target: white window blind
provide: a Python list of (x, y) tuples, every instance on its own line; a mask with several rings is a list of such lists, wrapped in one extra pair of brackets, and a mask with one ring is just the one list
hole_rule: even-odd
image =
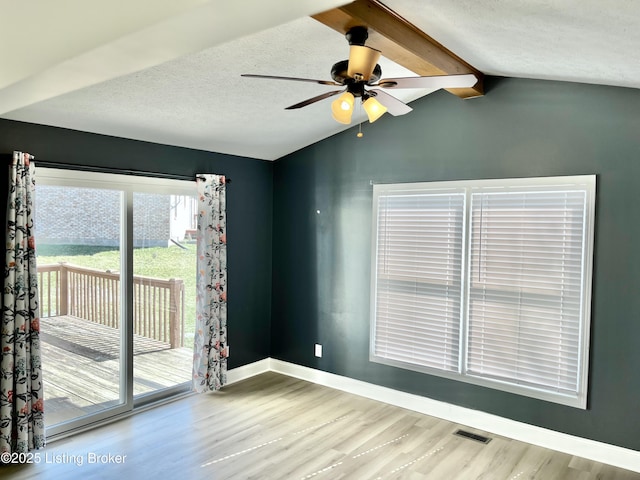
[(378, 213), (376, 307), (377, 311), (374, 352), (379, 357), (456, 372), (459, 367), (460, 314), (463, 223), (465, 199), (463, 193), (412, 194), (395, 192), (378, 196)]
[(498, 193), (472, 193), (472, 205), (470, 254), (467, 370), (469, 374), (571, 394), (577, 392), (580, 346), (583, 248), (584, 240), (586, 191), (567, 191), (561, 187), (558, 191)]
[(389, 185), (374, 185), (373, 234), (371, 360), (466, 381), (582, 408), (586, 408), (592, 250), (595, 196), (595, 176), (537, 178)]

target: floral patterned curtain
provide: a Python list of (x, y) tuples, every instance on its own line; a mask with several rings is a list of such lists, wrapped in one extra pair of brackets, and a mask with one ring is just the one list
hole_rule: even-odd
[(6, 260), (4, 271), (4, 292), (2, 306), (2, 324), (0, 348), (1, 353), (0, 370), (0, 452), (21, 453), (44, 447), (45, 443), (43, 409), (43, 389), (40, 353), (38, 291), (33, 225), (34, 188), (35, 184), (33, 157), (26, 153), (14, 152), (12, 163), (9, 167), (9, 181), (7, 205)]
[(226, 382), (228, 348), (227, 343), (227, 313), (226, 200), (224, 175), (197, 175), (199, 206), (197, 233), (197, 282), (196, 329), (194, 343), (193, 388), (197, 393), (220, 389)]

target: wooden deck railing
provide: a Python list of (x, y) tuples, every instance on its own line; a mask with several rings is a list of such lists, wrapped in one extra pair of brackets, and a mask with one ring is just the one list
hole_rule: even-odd
[[(121, 315), (120, 308), (120, 274), (101, 270), (61, 263), (59, 264), (38, 266), (38, 270), (40, 317), (46, 317), (64, 315), (71, 315), (86, 320), (115, 328), (119, 328)], [(167, 280), (135, 275), (133, 292), (134, 308), (134, 333), (149, 338), (169, 343), (171, 348), (183, 347), (184, 325), (184, 282), (180, 279), (171, 279)]]

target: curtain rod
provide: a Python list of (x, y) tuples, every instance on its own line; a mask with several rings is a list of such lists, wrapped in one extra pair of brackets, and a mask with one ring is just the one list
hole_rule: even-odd
[[(143, 171), (137, 170), (127, 170), (108, 167), (84, 166), (73, 164), (68, 164), (43, 160), (38, 160), (36, 157), (35, 161), (36, 165), (41, 165), (45, 167), (72, 170), (77, 170), (101, 173), (112, 173), (129, 175), (134, 176), (149, 176), (159, 178), (174, 180), (194, 181), (194, 176)], [(0, 158), (4, 159), (13, 160), (13, 154), (0, 154)], [(226, 183), (231, 184), (231, 179), (226, 177)], [(202, 179), (203, 177), (195, 176), (196, 179)]]

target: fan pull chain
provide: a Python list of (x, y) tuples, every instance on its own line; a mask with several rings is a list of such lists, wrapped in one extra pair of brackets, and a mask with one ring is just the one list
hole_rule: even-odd
[(361, 129), (361, 127), (362, 123), (359, 123), (359, 130), (357, 134), (358, 139), (363, 137), (363, 133)]

